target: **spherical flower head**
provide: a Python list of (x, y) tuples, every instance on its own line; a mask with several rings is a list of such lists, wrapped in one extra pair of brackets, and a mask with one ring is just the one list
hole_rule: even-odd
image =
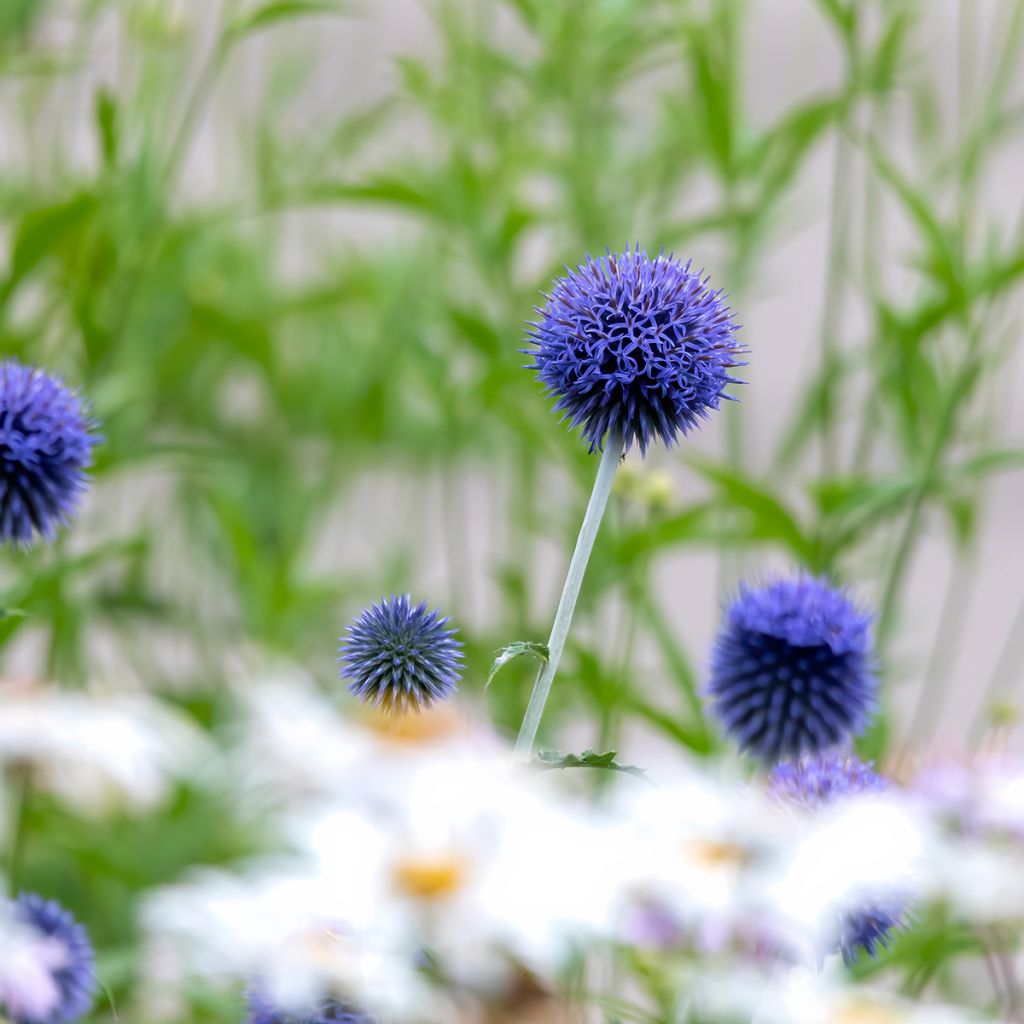
[(869, 905), (848, 910), (840, 916), (833, 950), (840, 953), (845, 964), (849, 966), (855, 963), (861, 950), (874, 959), (882, 949), (889, 949), (893, 933), (899, 929), (904, 922), (906, 907), (903, 900), (893, 899), (878, 901), (872, 900)]
[(376, 1024), (375, 1019), (355, 1009), (349, 1005), (335, 1000), (325, 1000), (309, 1010), (294, 1012), (288, 1012), (276, 1007), (256, 988), (247, 992), (248, 1010), (247, 1024)]
[(389, 597), (363, 611), (349, 627), (342, 641), (339, 660), (342, 677), (350, 680), (349, 692), (374, 706), (401, 713), (420, 710), (454, 692), (461, 677), (462, 643), (454, 638), (455, 630), (446, 628), (449, 621), (436, 610), (428, 610), (425, 603), (413, 606), (409, 595)]
[(0, 920), (0, 1018), (5, 1018), (13, 1024), (69, 1024), (85, 1015), (91, 1006), (96, 985), (93, 951), (85, 930), (69, 913), (55, 903), (30, 894), (23, 894), (5, 905)]
[(773, 769), (769, 779), (769, 792), (785, 802), (799, 805), (812, 810), (855, 795), (883, 792), (888, 786), (888, 781), (875, 772), (871, 763), (864, 763), (854, 756), (844, 756), (832, 753), (802, 757), (794, 762), (782, 762)]
[(538, 378), (557, 399), (556, 407), (574, 428), (578, 426), (593, 452), (610, 429), (621, 432), (626, 450), (638, 443), (642, 455), (655, 437), (671, 446), (718, 406), (728, 383), (740, 383), (728, 373), (745, 350), (736, 340), (737, 326), (721, 292), (710, 288), (708, 277), (670, 256), (652, 259), (638, 249), (591, 259), (556, 281), (527, 337)]
[(844, 742), (864, 728), (875, 706), (877, 685), (870, 642), (870, 616), (824, 579), (800, 577), (775, 581), (760, 587), (741, 586), (739, 595), (728, 609), (713, 648), (709, 689), (714, 712), (740, 747), (766, 764), (805, 753), (821, 752)]
[(0, 364), (0, 543), (28, 546), (38, 535), (49, 540), (75, 511), (87, 483), (86, 471), (92, 462), (92, 448), (99, 440), (92, 432), (95, 425), (80, 397), (57, 379), (9, 358)]

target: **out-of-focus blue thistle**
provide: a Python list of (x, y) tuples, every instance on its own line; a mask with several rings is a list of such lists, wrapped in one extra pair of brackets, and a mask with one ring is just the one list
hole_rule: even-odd
[(802, 757), (794, 762), (782, 762), (772, 770), (769, 781), (769, 791), (787, 802), (801, 804), (810, 809), (815, 809), (838, 799), (857, 794), (882, 792), (889, 786), (885, 779), (874, 771), (871, 763), (864, 763), (854, 756), (846, 756), (833, 753)]
[[(871, 763), (864, 763), (854, 756), (825, 755), (804, 756), (795, 762), (778, 764), (773, 770), (769, 780), (769, 791), (780, 799), (813, 811), (857, 796), (881, 793), (888, 788), (889, 782), (874, 771)], [(840, 952), (846, 964), (852, 965), (861, 949), (874, 958), (881, 947), (887, 949), (892, 931), (900, 926), (906, 913), (906, 901), (894, 894), (884, 898), (872, 898), (863, 905), (842, 910), (828, 940), (832, 950)]]
[(407, 595), (385, 599), (363, 611), (349, 627), (342, 639), (339, 661), (342, 677), (350, 680), (349, 691), (360, 699), (389, 711), (401, 712), (419, 710), (450, 695), (456, 688), (461, 675), (462, 643), (454, 638), (455, 630), (446, 628), (449, 621), (436, 610), (428, 610), (425, 602), (415, 606)]
[(626, 451), (636, 441), (643, 455), (654, 437), (670, 445), (718, 406), (728, 383), (740, 383), (728, 373), (745, 349), (736, 341), (737, 326), (721, 291), (711, 290), (707, 277), (670, 256), (650, 258), (638, 249), (587, 261), (556, 281), (528, 336), (538, 378), (557, 399), (556, 407), (596, 450), (609, 430), (621, 431)]
[(904, 919), (906, 907), (903, 900), (893, 898), (886, 901), (872, 901), (870, 906), (846, 911), (841, 916), (835, 948), (841, 954), (845, 964), (852, 966), (861, 950), (875, 958), (881, 949), (889, 949), (893, 931), (900, 927)]
[(69, 1024), (85, 1015), (91, 1007), (96, 984), (93, 951), (85, 930), (71, 915), (56, 903), (31, 894), (23, 894), (0, 909), (0, 1016), (15, 1024)]
[(248, 1008), (247, 1024), (376, 1024), (375, 1018), (360, 1012), (348, 1005), (334, 1000), (325, 1000), (310, 1011), (286, 1012), (275, 1007), (257, 990), (250, 990), (247, 994)]
[(877, 685), (870, 642), (870, 614), (860, 609), (824, 579), (801, 577), (776, 581), (760, 587), (741, 586), (739, 595), (728, 609), (714, 645), (708, 690), (714, 711), (729, 735), (745, 750), (766, 764), (805, 753), (819, 752), (844, 742), (864, 728), (875, 706)]
[(75, 511), (87, 481), (86, 472), (92, 461), (92, 448), (99, 439), (92, 433), (95, 424), (81, 398), (57, 379), (9, 358), (0, 364), (0, 542), (28, 546), (37, 535), (50, 539)]

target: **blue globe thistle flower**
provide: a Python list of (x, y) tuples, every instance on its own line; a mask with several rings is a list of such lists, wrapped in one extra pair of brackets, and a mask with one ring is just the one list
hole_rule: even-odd
[(284, 1011), (274, 1006), (259, 990), (253, 989), (247, 993), (248, 1010), (247, 1024), (376, 1024), (376, 1019), (355, 1009), (350, 1005), (334, 1000), (326, 1000), (309, 1010), (296, 1013)]
[(591, 450), (599, 449), (608, 430), (621, 431), (626, 451), (636, 442), (643, 455), (654, 437), (670, 446), (719, 406), (726, 385), (739, 382), (728, 373), (745, 349), (736, 341), (737, 326), (721, 292), (710, 289), (708, 277), (668, 255), (652, 259), (638, 249), (587, 261), (556, 281), (528, 336), (537, 377), (557, 399), (556, 406), (573, 427), (579, 427)]
[(713, 648), (709, 689), (713, 711), (741, 748), (767, 764), (808, 752), (819, 752), (842, 743), (863, 729), (875, 706), (877, 685), (869, 633), (871, 617), (823, 579), (801, 577), (776, 581), (760, 587), (741, 586), (740, 593), (727, 612)]
[(350, 679), (349, 692), (363, 700), (388, 711), (404, 712), (418, 710), (447, 697), (455, 690), (461, 677), (462, 643), (454, 638), (455, 630), (445, 628), (450, 619), (441, 617), (437, 610), (428, 611), (425, 602), (413, 607), (409, 595), (385, 599), (363, 611), (349, 627), (342, 641), (339, 660), (342, 677)]
[(775, 766), (769, 778), (769, 792), (788, 802), (798, 804), (813, 810), (839, 799), (859, 794), (883, 792), (888, 786), (886, 779), (876, 773), (871, 762), (865, 763), (854, 756), (846, 756), (833, 753), (804, 757), (792, 762), (783, 762)]
[[(804, 756), (795, 762), (778, 764), (772, 771), (769, 781), (769, 792), (787, 802), (800, 805), (812, 811), (861, 795), (882, 793), (889, 787), (888, 781), (874, 771), (871, 763), (864, 763), (854, 756), (827, 755)], [(854, 963), (861, 949), (874, 958), (882, 948), (888, 949), (892, 932), (901, 926), (906, 912), (906, 901), (894, 893), (884, 897), (874, 896), (862, 905), (846, 908), (841, 911), (828, 938), (828, 944), (834, 952), (839, 952), (848, 966)]]
[(91, 1007), (96, 985), (93, 951), (85, 930), (71, 915), (56, 903), (33, 894), (23, 894), (4, 908), (4, 915), (15, 933), (4, 944), (3, 963), (0, 967), (0, 1011), (13, 1024), (69, 1024), (85, 1015)]
[(841, 914), (838, 926), (838, 934), (834, 949), (840, 953), (845, 964), (849, 966), (855, 963), (861, 950), (874, 959), (882, 949), (889, 950), (893, 934), (903, 925), (906, 909), (904, 900), (894, 898), (882, 901), (873, 901), (867, 906), (849, 910)]
[(92, 461), (92, 447), (100, 440), (91, 432), (96, 426), (81, 398), (57, 379), (9, 358), (0, 364), (0, 542), (26, 546), (38, 535), (49, 540), (74, 512), (86, 485), (86, 472)]

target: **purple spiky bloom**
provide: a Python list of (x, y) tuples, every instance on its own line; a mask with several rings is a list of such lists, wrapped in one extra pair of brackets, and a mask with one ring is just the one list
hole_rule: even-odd
[(91, 1007), (96, 985), (93, 951), (85, 930), (71, 915), (56, 903), (32, 894), (23, 894), (0, 909), (0, 1015), (14, 1024), (70, 1024), (85, 1015)]
[(823, 751), (845, 742), (864, 728), (875, 706), (877, 683), (870, 640), (871, 615), (855, 606), (846, 595), (822, 578), (798, 577), (755, 587), (741, 585), (739, 595), (728, 609), (714, 644), (708, 689), (714, 713), (741, 748), (769, 766), (782, 758)]
[(75, 511), (87, 482), (86, 472), (92, 461), (92, 447), (100, 440), (93, 432), (95, 424), (81, 398), (58, 379), (10, 358), (0, 363), (0, 542), (26, 547), (38, 536), (51, 540), (58, 526), (64, 525)]
[(311, 1009), (297, 1012), (288, 1012), (276, 1007), (257, 989), (251, 989), (247, 994), (248, 1009), (247, 1024), (376, 1024), (376, 1019), (355, 1009), (351, 1005), (334, 1000), (324, 1000)]
[(863, 951), (873, 958), (877, 957), (881, 950), (888, 950), (894, 933), (903, 925), (906, 914), (906, 901), (896, 897), (885, 900), (873, 900), (866, 906), (845, 911), (840, 917), (834, 949), (840, 953), (845, 964), (849, 966), (856, 962), (859, 953)]
[(864, 763), (854, 756), (830, 753), (802, 757), (795, 761), (780, 763), (772, 770), (769, 781), (769, 792), (789, 803), (799, 804), (811, 810), (853, 795), (884, 792), (888, 785), (887, 781), (873, 770), (873, 763)]
[(655, 437), (671, 446), (718, 406), (728, 383), (741, 383), (728, 373), (745, 350), (736, 340), (737, 325), (721, 291), (710, 289), (708, 277), (670, 256), (649, 257), (638, 249), (587, 261), (555, 282), (538, 321), (531, 324), (528, 338), (538, 378), (557, 399), (555, 407), (587, 439), (591, 451), (600, 448), (608, 430), (621, 431), (626, 451), (636, 442), (642, 455)]
[[(890, 787), (888, 781), (874, 771), (871, 763), (864, 763), (854, 756), (826, 755), (804, 756), (795, 762), (784, 762), (774, 767), (769, 780), (769, 792), (783, 801), (814, 811), (860, 796), (882, 793)], [(881, 949), (888, 949), (892, 933), (901, 926), (906, 915), (906, 900), (897, 894), (871, 897), (861, 904), (841, 909), (827, 936), (827, 945), (834, 952), (839, 952), (847, 965), (854, 963), (861, 949), (874, 958)]]
[(446, 628), (450, 619), (442, 617), (437, 610), (428, 610), (425, 602), (414, 606), (409, 595), (387, 598), (363, 611), (349, 627), (342, 640), (339, 660), (341, 675), (350, 680), (349, 692), (363, 700), (388, 711), (404, 712), (418, 710), (447, 697), (455, 690), (461, 677), (462, 643), (455, 639), (455, 630)]

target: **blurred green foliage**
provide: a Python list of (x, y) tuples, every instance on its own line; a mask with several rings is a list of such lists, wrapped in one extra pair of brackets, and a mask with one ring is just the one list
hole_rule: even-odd
[[(700, 755), (718, 748), (698, 698), (700, 653), (687, 651), (656, 600), (652, 568), (658, 556), (682, 547), (715, 549), (725, 564), (755, 548), (846, 580), (879, 563), (880, 641), (887, 650), (924, 518), (939, 514), (957, 551), (972, 549), (987, 477), (1024, 464), (1024, 451), (1000, 434), (994, 384), (1015, 344), (1006, 301), (1024, 277), (1024, 237), (1018, 225), (979, 221), (978, 191), (1003, 144), (1020, 137), (1019, 71), (1024, 3), (1001, 4), (984, 53), (961, 62), (959, 124), (944, 122), (941, 75), (927, 59), (916, 0), (808, 0), (842, 63), (834, 86), (800, 98), (765, 125), (747, 110), (750, 3), (598, 0), (434, 0), (432, 37), (394, 61), (393, 88), (380, 98), (302, 117), (315, 70), (303, 59), (311, 21), (359, 19), (372, 12), (312, 0), (206, 5), (107, 0), (66, 4), (8, 0), (0, 6), (0, 85), (6, 137), (0, 167), (0, 341), (3, 351), (62, 371), (93, 400), (104, 429), (91, 516), (51, 551), (3, 555), (1, 642), (41, 651), (38, 671), (75, 686), (94, 676), (96, 637), (209, 726), (222, 718), (224, 652), (248, 647), (297, 659), (329, 681), (335, 635), (356, 607), (442, 563), (448, 590), (429, 596), (468, 624), (467, 691), (480, 696), (494, 652), (511, 641), (546, 637), (555, 595), (539, 590), (534, 571), (550, 540), (567, 553), (596, 463), (555, 423), (519, 352), (522, 323), (561, 264), (639, 239), (646, 248), (715, 255), (706, 262), (742, 312), (800, 204), (795, 192), (811, 159), (825, 147), (835, 163), (819, 359), (770, 461), (755, 467), (744, 442), (753, 425), (730, 407), (723, 455), (680, 453), (701, 494), (685, 505), (619, 493), (594, 555), (580, 609), (581, 621), (617, 597), (625, 620), (615, 651), (573, 636), (544, 726), (572, 714), (593, 722), (595, 750), (614, 749), (630, 716)], [(201, 793), (182, 792), (160, 820), (110, 825), (100, 841), (54, 809), (32, 805), (28, 878), (94, 913), (117, 997), (130, 988), (134, 892), (254, 845)], [(215, 103), (235, 110), (237, 180), (229, 195), (197, 199), (191, 163)], [(381, 502), (404, 501), (402, 540), (380, 565), (360, 569), (349, 506), (371, 490)], [(497, 566), (468, 565), (463, 540), (472, 511), (467, 478), (483, 472), (506, 504), (492, 525)], [(524, 707), (532, 659), (517, 659), (486, 694), (498, 722), (513, 729)], [(881, 222), (895, 216), (913, 229), (912, 252), (887, 251)], [(256, 45), (263, 61), (253, 96), (238, 92), (238, 61)], [(630, 659), (641, 642), (659, 653), (658, 677), (644, 687)], [(853, 296), (868, 313), (859, 339), (842, 327)], [(500, 603), (480, 613), (481, 572), (493, 572)], [(441, 488), (442, 526), (418, 514)], [(565, 474), (570, 501), (553, 500), (552, 466)], [(333, 541), (327, 570), (322, 540), (340, 520), (349, 536)], [(388, 228), (365, 232), (351, 216), (384, 217)], [(150, 657), (154, 644), (186, 653), (180, 660)], [(867, 744), (882, 753), (886, 720)], [(899, 264), (901, 285), (893, 288), (884, 270)], [(903, 952), (918, 972), (924, 949)], [(399, 500), (387, 477), (408, 482)], [(747, 337), (756, 362), (768, 349)], [(854, 226), (847, 200), (861, 195)], [(66, 32), (49, 31), (59, 10)]]

